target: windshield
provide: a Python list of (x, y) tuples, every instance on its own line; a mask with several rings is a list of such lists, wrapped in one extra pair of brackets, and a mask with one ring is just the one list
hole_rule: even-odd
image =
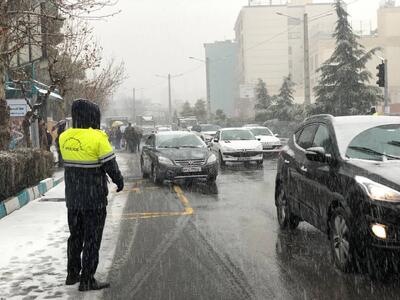
[(206, 147), (205, 143), (198, 137), (196, 135), (192, 134), (171, 134), (173, 135), (167, 134), (169, 135), (158, 135), (156, 139), (156, 147), (159, 148), (199, 148)]
[(353, 159), (360, 159), (377, 161), (398, 160), (400, 159), (400, 124), (394, 124), (392, 125), (386, 125), (370, 128), (357, 135), (351, 142), (346, 152), (346, 157)]
[(218, 131), (221, 127), (217, 125), (210, 125), (206, 124), (208, 125), (199, 125), (201, 126), (201, 130), (202, 132), (213, 131)]
[(248, 130), (235, 129), (233, 130), (226, 130), (221, 133), (221, 139), (225, 141), (238, 140), (255, 140), (255, 138), (253, 134)]
[(266, 127), (264, 128), (253, 128), (249, 130), (256, 136), (271, 136), (273, 135), (271, 131), (267, 128)]

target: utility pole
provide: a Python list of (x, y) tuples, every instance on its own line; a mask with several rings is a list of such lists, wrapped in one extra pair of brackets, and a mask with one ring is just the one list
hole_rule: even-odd
[(389, 100), (389, 93), (388, 74), (388, 61), (386, 58), (384, 61), (384, 67), (385, 65), (384, 72), (385, 76), (384, 81), (385, 82), (384, 89), (384, 110), (385, 114), (389, 114), (390, 113)]
[(207, 94), (207, 120), (210, 121), (211, 117), (211, 103), (210, 86), (210, 60), (207, 56), (206, 58), (206, 76)]
[(167, 76), (155, 74), (157, 75), (154, 76), (158, 77), (163, 78), (168, 80), (168, 121), (171, 126), (172, 124), (172, 100), (171, 83), (171, 79), (183, 76), (184, 75), (183, 73), (174, 75), (171, 75), (169, 72)]
[(132, 123), (136, 123), (136, 90), (137, 89), (133, 88), (133, 95), (132, 93), (133, 98), (132, 101), (133, 99), (132, 105), (133, 109), (132, 114), (133, 114), (133, 118)]
[(304, 28), (304, 92), (305, 98), (304, 103), (307, 105), (311, 105), (310, 75), (309, 52), (309, 36), (308, 19), (308, 15), (309, 14), (305, 13), (303, 22)]
[(172, 123), (172, 105), (171, 88), (171, 75), (169, 72), (168, 77), (168, 84), (169, 106), (168, 121), (171, 126)]

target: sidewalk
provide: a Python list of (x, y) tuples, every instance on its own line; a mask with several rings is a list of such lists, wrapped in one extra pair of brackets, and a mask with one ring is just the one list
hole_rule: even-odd
[[(0, 220), (0, 299), (47, 299), (51, 298), (66, 299), (97, 299), (102, 292), (79, 293), (77, 289), (78, 285), (68, 287), (64, 285), (66, 274), (66, 253), (67, 241), (69, 234), (67, 222), (67, 210), (65, 205), (64, 184), (63, 181), (41, 198), (30, 202), (25, 206), (12, 214)], [(114, 254), (120, 220), (109, 216), (106, 222), (100, 256), (100, 261), (97, 276), (100, 280), (105, 280), (111, 265)], [(127, 194), (120, 194), (110, 193), (108, 211), (108, 215), (120, 215), (125, 204)], [(114, 186), (110, 186), (110, 191), (114, 190)]]

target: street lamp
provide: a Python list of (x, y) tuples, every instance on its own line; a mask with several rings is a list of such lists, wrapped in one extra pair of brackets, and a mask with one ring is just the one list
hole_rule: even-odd
[(172, 125), (172, 104), (171, 85), (171, 78), (175, 78), (183, 76), (183, 74), (181, 74), (171, 75), (170, 72), (167, 76), (163, 75), (156, 74), (155, 76), (158, 77), (163, 78), (168, 80), (168, 103), (169, 107), (168, 120), (169, 124)]
[[(304, 103), (307, 105), (311, 104), (311, 95), (310, 72), (309, 49), (309, 28), (308, 24), (309, 24), (308, 14), (304, 12), (303, 20), (299, 18), (288, 15), (280, 12), (276, 12), (276, 14), (282, 16), (295, 20), (299, 21), (300, 24), (302, 21), (304, 26), (303, 31), (304, 53), (304, 94), (305, 98)], [(321, 18), (332, 15), (332, 13), (326, 13), (328, 14), (323, 14), (315, 17), (309, 21), (314, 21)]]
[(210, 60), (207, 56), (205, 60), (190, 56), (189, 59), (190, 59), (204, 63), (206, 67), (206, 80), (207, 98), (207, 115), (208, 121), (211, 117), (211, 108), (210, 89), (210, 83), (209, 68)]

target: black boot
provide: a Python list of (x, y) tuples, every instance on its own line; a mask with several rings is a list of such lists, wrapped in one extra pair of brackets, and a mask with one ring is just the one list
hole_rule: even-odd
[(73, 285), (79, 282), (80, 282), (80, 275), (78, 274), (68, 274), (66, 280), (65, 284), (68, 285)]
[(83, 291), (98, 290), (104, 289), (110, 287), (110, 283), (100, 282), (93, 278), (89, 280), (84, 280), (80, 282), (79, 289), (79, 291), (85, 292)]

